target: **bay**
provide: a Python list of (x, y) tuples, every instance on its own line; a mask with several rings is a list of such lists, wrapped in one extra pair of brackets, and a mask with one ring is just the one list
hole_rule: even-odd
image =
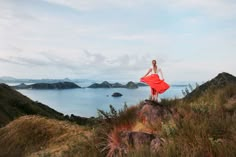
[[(66, 115), (66, 114), (70, 115), (72, 114), (85, 117), (97, 116), (97, 108), (105, 111), (109, 111), (109, 105), (113, 105), (117, 110), (123, 108), (125, 103), (129, 106), (136, 105), (141, 101), (149, 98), (150, 94), (150, 88), (147, 86), (143, 87), (140, 87), (136, 89), (116, 88), (108, 88), (110, 89), (102, 88), (96, 88), (98, 89), (88, 88), (69, 89), (63, 90), (31, 90), (33, 89), (18, 90), (19, 92), (33, 100), (40, 102), (47, 105), (52, 108)], [(185, 86), (171, 86), (165, 93), (159, 95), (159, 99), (164, 98), (169, 98), (167, 99), (176, 98), (182, 98), (182, 89), (185, 89)], [(110, 96), (115, 92), (118, 92), (122, 94), (122, 97), (114, 97)]]

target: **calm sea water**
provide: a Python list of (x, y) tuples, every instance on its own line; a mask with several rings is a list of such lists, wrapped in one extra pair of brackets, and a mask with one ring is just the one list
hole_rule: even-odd
[[(97, 116), (97, 109), (101, 109), (107, 111), (109, 110), (109, 104), (113, 105), (117, 109), (123, 108), (125, 102), (128, 106), (135, 105), (141, 101), (147, 99), (150, 94), (150, 88), (146, 86), (147, 87), (140, 87), (137, 89), (128, 89), (118, 88), (108, 89), (102, 88), (98, 89), (84, 88), (75, 89), (59, 90), (34, 90), (30, 89), (24, 90), (18, 90), (19, 92), (35, 101), (38, 101), (49, 106), (54, 109), (62, 113), (70, 115), (71, 114), (87, 117), (93, 116)], [(171, 86), (165, 93), (158, 96), (161, 98), (173, 98), (177, 97), (178, 98), (182, 97), (182, 90), (186, 87), (180, 86)], [(123, 96), (117, 98), (110, 96), (115, 92), (119, 92), (123, 94)]]

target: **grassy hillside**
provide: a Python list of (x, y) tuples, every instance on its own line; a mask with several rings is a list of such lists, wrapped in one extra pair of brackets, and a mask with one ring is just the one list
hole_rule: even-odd
[[(214, 157), (220, 157), (224, 156), (231, 157), (236, 157), (236, 88), (235, 77), (226, 73), (221, 73), (215, 78), (198, 88), (184, 98), (183, 99), (169, 100), (162, 100), (159, 104), (152, 102), (142, 102), (135, 106), (120, 111), (116, 111), (111, 106), (111, 111), (108, 113), (101, 111), (102, 122), (99, 128), (97, 126), (94, 136), (90, 139), (98, 142), (94, 145), (87, 146), (84, 142), (85, 146), (98, 151), (94, 151), (95, 156), (129, 156), (134, 157), (153, 156), (168, 157), (172, 156), (181, 157), (197, 157), (201, 156)], [(84, 149), (82, 150), (87, 152), (88, 156), (92, 155)], [(140, 136), (135, 136), (138, 132)], [(155, 137), (150, 139), (151, 136)]]
[(25, 96), (14, 90), (12, 88), (5, 84), (0, 84), (0, 127), (5, 125), (16, 118), (23, 115), (40, 115), (52, 118), (60, 119), (64, 119), (64, 118), (63, 114), (56, 111), (43, 104), (39, 103), (40, 102), (35, 102), (31, 100)]
[(74, 124), (69, 123), (71, 122), (59, 121), (54, 119), (50, 119), (38, 116), (23, 116), (13, 121), (3, 128), (0, 129), (0, 157), (23, 157), (28, 156), (26, 157), (45, 156), (69, 156), (73, 153), (73, 156), (78, 156), (78, 149), (74, 149), (81, 140), (83, 136), (89, 136), (90, 133), (84, 128)]
[(201, 85), (195, 89), (184, 98), (184, 100), (192, 101), (196, 101), (197, 99), (205, 97), (208, 94), (214, 94), (214, 91), (224, 88), (226, 86), (235, 85), (236, 83), (236, 77), (228, 73), (224, 72), (223, 72), (221, 73), (220, 73), (214, 78)]

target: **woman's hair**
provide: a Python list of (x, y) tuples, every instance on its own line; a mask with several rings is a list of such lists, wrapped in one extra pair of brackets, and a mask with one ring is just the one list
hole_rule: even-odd
[(154, 69), (155, 74), (157, 70), (156, 60), (152, 60), (152, 64)]

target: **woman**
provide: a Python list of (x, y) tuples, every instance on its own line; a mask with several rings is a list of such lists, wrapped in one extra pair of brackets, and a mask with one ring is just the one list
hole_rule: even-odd
[[(156, 64), (156, 60), (152, 60), (152, 67), (150, 67), (150, 68), (146, 74), (146, 75), (141, 78), (140, 81), (145, 83), (149, 85), (151, 89), (151, 96), (152, 94), (151, 100), (156, 101), (158, 101), (158, 94), (164, 93), (170, 86), (164, 81), (163, 73), (162, 72), (160, 68), (159, 70)], [(158, 72), (160, 72), (162, 79), (159, 78)], [(151, 74), (151, 75), (148, 74), (152, 73)]]

